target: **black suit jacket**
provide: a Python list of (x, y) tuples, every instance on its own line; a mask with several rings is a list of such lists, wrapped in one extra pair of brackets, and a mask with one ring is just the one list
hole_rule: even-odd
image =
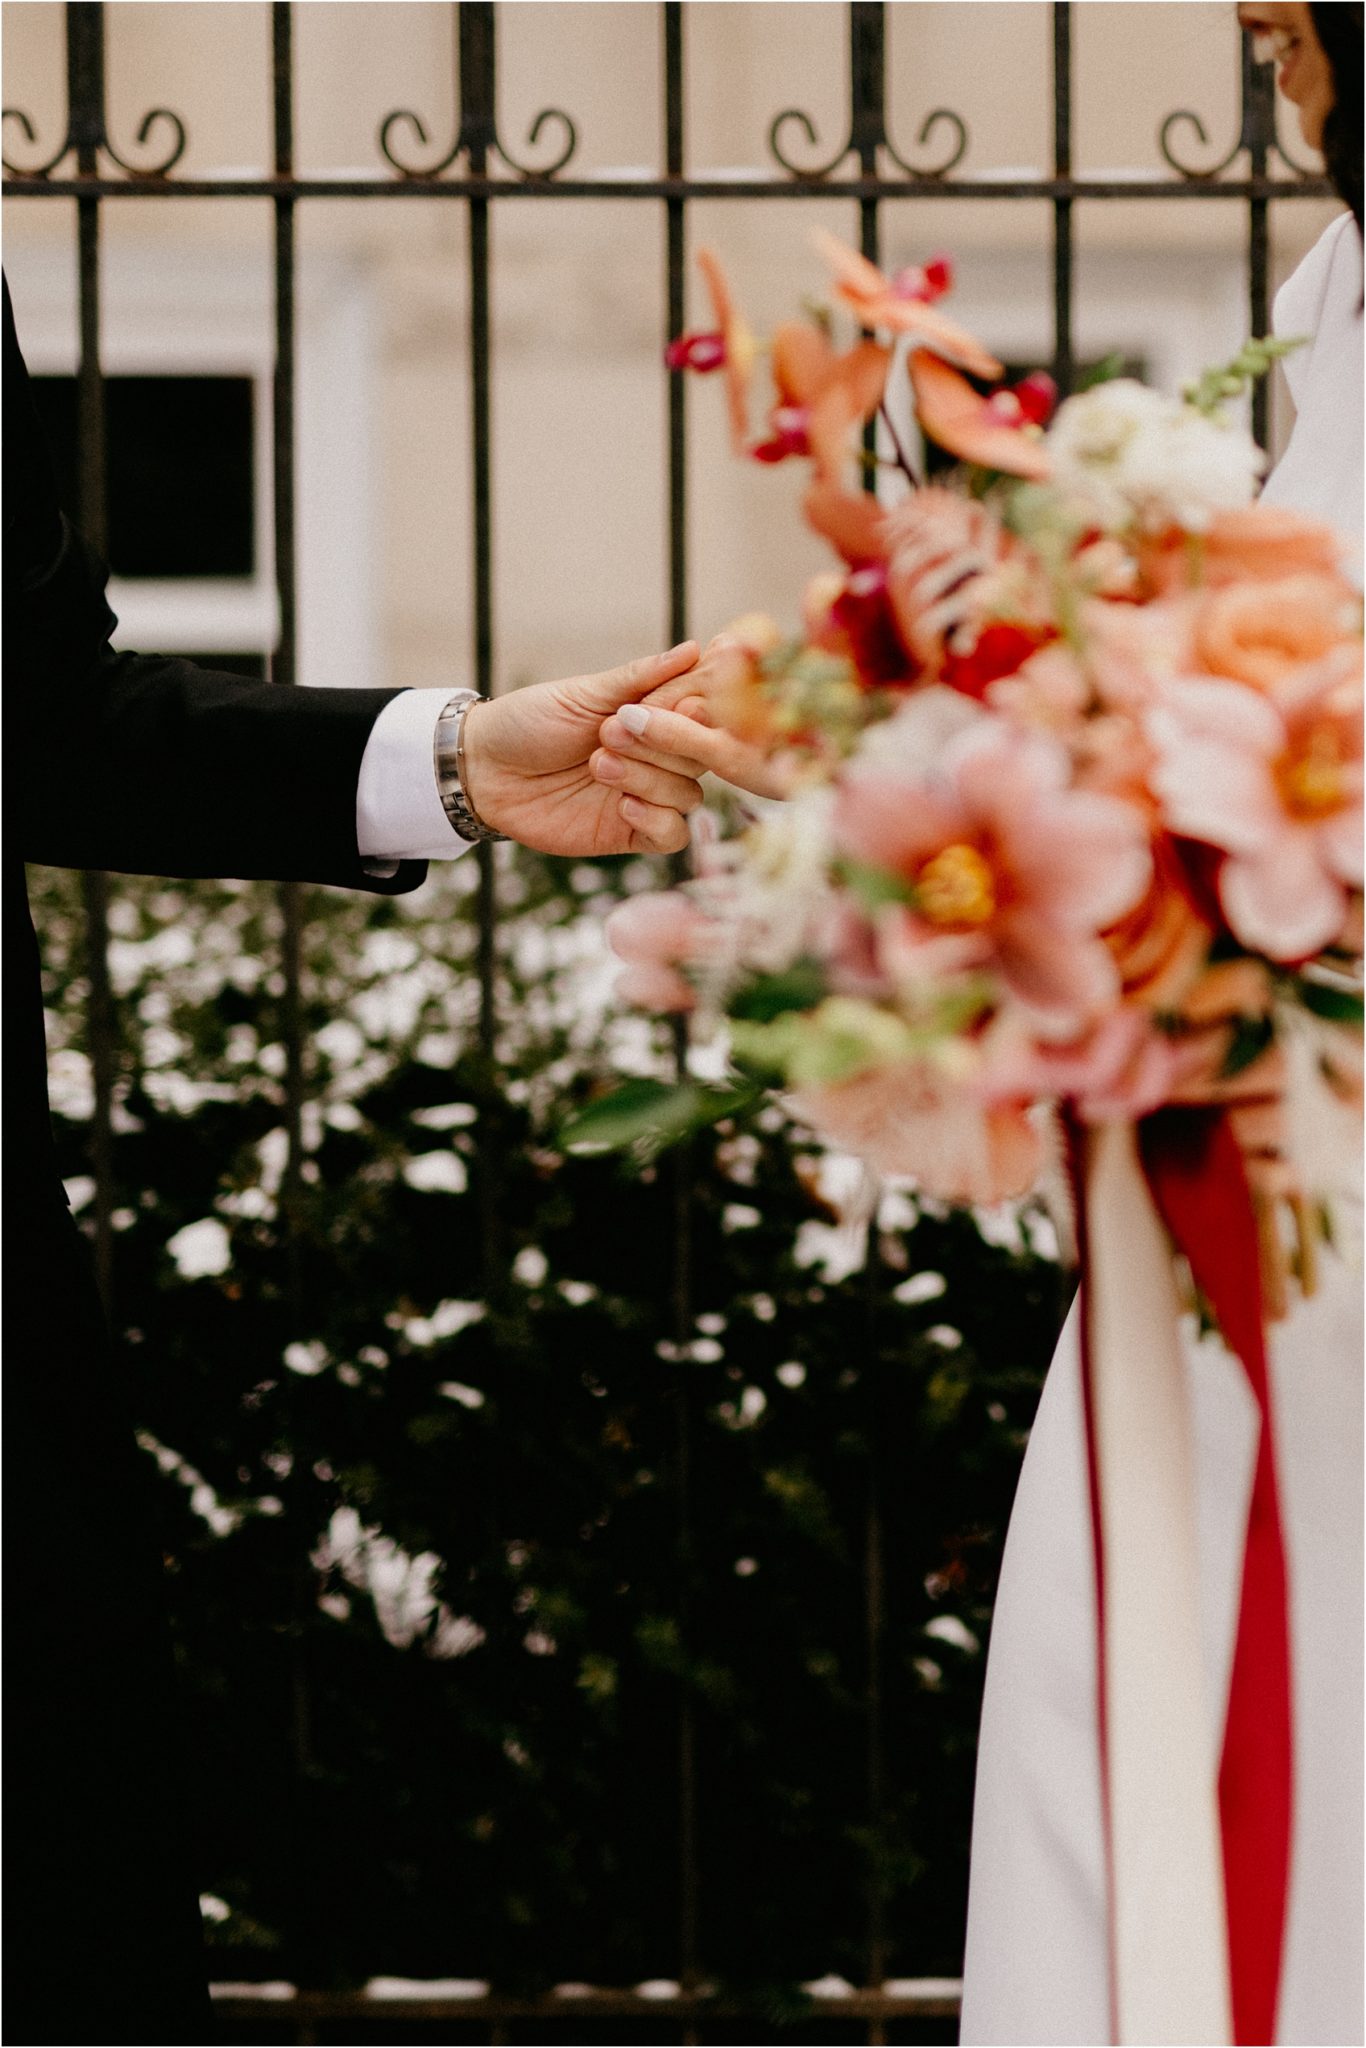
[(184, 1843), (173, 1702), (157, 1559), (145, 1523), (145, 1477), (81, 1237), (69, 1215), (51, 1147), (38, 952), (25, 896), (24, 861), (165, 875), (297, 879), (400, 893), (424, 879), (425, 865), (409, 862), (383, 883), (364, 875), (355, 840), (355, 801), (361, 755), (390, 690), (288, 689), (154, 655), (114, 652), (104, 570), (61, 510), (5, 287), (3, 297), (3, 418), (6, 1073), (4, 1142), (6, 1466), (9, 1585), (6, 1620), (6, 2039), (18, 2042), (189, 2042), (210, 2039), (194, 1885)]

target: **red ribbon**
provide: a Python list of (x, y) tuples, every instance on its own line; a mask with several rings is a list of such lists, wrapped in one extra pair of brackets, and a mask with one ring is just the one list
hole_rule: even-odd
[(1255, 2048), (1274, 2043), (1289, 1890), (1293, 1801), (1292, 1709), (1287, 1570), (1276, 1476), (1272, 1411), (1264, 1332), (1258, 1231), (1241, 1152), (1222, 1110), (1181, 1108), (1159, 1111), (1139, 1124), (1140, 1157), (1157, 1210), (1217, 1320), (1225, 1345), (1241, 1362), (1260, 1414), (1259, 1440), (1246, 1535), (1242, 1587), (1219, 1782), (1228, 1925), (1234, 2041)]

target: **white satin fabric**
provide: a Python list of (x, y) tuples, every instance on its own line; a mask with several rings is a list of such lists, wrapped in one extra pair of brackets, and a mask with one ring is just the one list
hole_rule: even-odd
[[(1094, 2044), (1110, 2040), (1104, 1859), (1097, 1732), (1096, 1611), (1075, 1306), (1055, 1354), (1029, 1443), (1008, 1535), (991, 1641), (979, 1747), (961, 2039), (966, 2044)], [(1366, 2038), (1363, 2010), (1363, 1341), (1360, 1260), (1327, 1256), (1321, 1293), (1271, 1332), (1271, 1371), (1289, 1568), (1295, 1693), (1296, 1812), (1289, 1921), (1278, 2027), (1279, 2044), (1354, 2044)], [(1264, 496), (1362, 533), (1362, 260), (1355, 225), (1346, 215), (1329, 228), (1276, 299), (1276, 331), (1315, 337), (1285, 364), (1298, 415), (1291, 443)], [(1212, 1743), (1222, 1732), (1236, 1621), (1243, 1536), (1255, 1449), (1256, 1413), (1240, 1368), (1215, 1340), (1185, 1346), (1195, 1416), (1204, 1674)], [(1345, 1133), (1337, 1170), (1349, 1202), (1360, 1201), (1360, 1165)]]

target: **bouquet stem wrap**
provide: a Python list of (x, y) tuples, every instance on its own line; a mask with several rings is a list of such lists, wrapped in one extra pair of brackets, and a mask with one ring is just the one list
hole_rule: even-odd
[[(1073, 1150), (1085, 1270), (1083, 1356), (1100, 1633), (1098, 1668), (1109, 1868), (1114, 2038), (1118, 2043), (1274, 2043), (1288, 1887), (1292, 1807), (1291, 1705), (1286, 1566), (1277, 1492), (1256, 1221), (1237, 1144), (1221, 1112), (1183, 1109), (1077, 1132)], [(1193, 1431), (1172, 1246), (1184, 1254), (1251, 1386), (1261, 1419), (1222, 1761), (1217, 1764), (1210, 1726), (1200, 1629)]]

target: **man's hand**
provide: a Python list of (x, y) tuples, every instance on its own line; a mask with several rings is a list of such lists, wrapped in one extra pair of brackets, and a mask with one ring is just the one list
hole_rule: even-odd
[(623, 705), (601, 728), (606, 760), (648, 765), (673, 775), (695, 778), (709, 771), (741, 790), (767, 798), (789, 795), (793, 782), (793, 761), (727, 728), (726, 715), (748, 687), (753, 657), (737, 642), (721, 636), (710, 643), (700, 662), (686, 673), (659, 685), (644, 703)]
[(466, 796), (485, 824), (535, 850), (566, 856), (678, 852), (688, 843), (687, 815), (703, 801), (694, 773), (642, 756), (611, 761), (599, 748), (599, 728), (619, 709), (663, 687), (674, 687), (698, 662), (697, 644), (689, 641), (663, 655), (646, 658), (605, 672), (522, 688), (471, 707), (466, 716), (464, 747)]

